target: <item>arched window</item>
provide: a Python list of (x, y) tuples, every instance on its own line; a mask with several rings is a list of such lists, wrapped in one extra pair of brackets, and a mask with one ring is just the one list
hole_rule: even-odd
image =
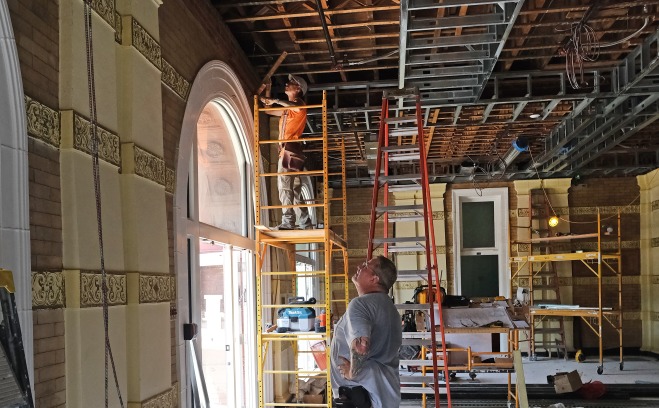
[[(177, 283), (178, 287), (178, 336), (179, 364), (181, 379), (181, 406), (189, 406), (195, 395), (194, 388), (189, 388), (190, 384), (201, 379), (194, 373), (195, 369), (203, 369), (208, 398), (212, 406), (253, 406), (256, 402), (256, 385), (252, 379), (256, 377), (254, 315), (253, 228), (254, 213), (253, 182), (253, 164), (251, 142), (253, 123), (250, 106), (236, 76), (225, 63), (211, 62), (202, 68), (194, 82), (187, 104), (179, 147), (177, 170), (177, 189), (175, 194)], [(180, 328), (189, 323), (197, 324), (198, 334), (194, 340), (185, 341)], [(195, 396), (204, 397), (199, 389)]]

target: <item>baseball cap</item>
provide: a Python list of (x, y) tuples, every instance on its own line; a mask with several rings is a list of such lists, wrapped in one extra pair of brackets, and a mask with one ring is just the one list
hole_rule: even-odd
[(306, 95), (308, 86), (305, 80), (298, 76), (297, 76), (290, 74), (288, 76), (288, 80), (296, 82), (300, 87), (303, 95)]

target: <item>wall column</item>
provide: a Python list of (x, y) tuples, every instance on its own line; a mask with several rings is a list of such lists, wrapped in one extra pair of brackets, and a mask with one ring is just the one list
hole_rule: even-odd
[(121, 41), (116, 58), (118, 124), (121, 137), (122, 171), (120, 176), (121, 206), (123, 217), (123, 240), (127, 281), (127, 311), (126, 328), (127, 366), (127, 398), (129, 408), (153, 405), (155, 399), (170, 395), (171, 383), (171, 351), (170, 302), (173, 291), (173, 280), (169, 273), (168, 238), (166, 204), (166, 174), (164, 162), (161, 80), (162, 61), (159, 40), (158, 9), (162, 2), (158, 0), (116, 0), (117, 11), (121, 17)]
[(659, 168), (649, 173), (636, 178), (640, 187), (640, 273), (642, 337), (642, 350), (659, 354), (659, 176)]

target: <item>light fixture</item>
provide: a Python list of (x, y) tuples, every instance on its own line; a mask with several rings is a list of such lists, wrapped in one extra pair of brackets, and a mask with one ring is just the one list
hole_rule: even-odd
[(551, 216), (548, 221), (548, 225), (553, 228), (554, 227), (556, 227), (559, 223), (559, 218), (556, 216)]
[(602, 225), (603, 234), (606, 235), (610, 235), (613, 233), (614, 229), (612, 226), (606, 225)]
[(542, 116), (538, 113), (533, 113), (528, 116), (532, 119), (537, 119), (541, 117)]

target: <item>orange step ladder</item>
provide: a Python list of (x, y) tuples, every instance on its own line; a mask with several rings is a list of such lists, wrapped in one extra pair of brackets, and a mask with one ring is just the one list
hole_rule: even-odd
[[(419, 93), (417, 88), (383, 92), (375, 169), (367, 258), (371, 259), (376, 248), (383, 247), (383, 255), (388, 257), (397, 253), (425, 254), (425, 267), (411, 270), (399, 270), (399, 276), (416, 276), (427, 281), (429, 290), (428, 303), (423, 305), (413, 305), (418, 310), (420, 306), (428, 315), (430, 338), (423, 339), (420, 335), (402, 339), (404, 344), (409, 345), (416, 341), (431, 350), (432, 361), (423, 359), (406, 361), (401, 360), (401, 364), (432, 367), (432, 376), (401, 376), (401, 393), (424, 394), (434, 393), (436, 407), (440, 407), (440, 371), (445, 384), (447, 406), (452, 407), (449, 379), (448, 361), (441, 301), (440, 283), (442, 277), (438, 267), (432, 212), (427, 160)], [(390, 202), (390, 194), (402, 191), (417, 191), (420, 195), (416, 201), (423, 203), (411, 205), (396, 205)], [(422, 223), (422, 227), (416, 229), (421, 236), (396, 236), (394, 225), (400, 222), (411, 222)], [(382, 235), (376, 237), (376, 222), (381, 219), (383, 223)], [(396, 305), (401, 310), (410, 309), (410, 304)], [(444, 364), (437, 364), (440, 355)], [(406, 166), (395, 166), (402, 161)], [(441, 338), (437, 339), (438, 332)]]

